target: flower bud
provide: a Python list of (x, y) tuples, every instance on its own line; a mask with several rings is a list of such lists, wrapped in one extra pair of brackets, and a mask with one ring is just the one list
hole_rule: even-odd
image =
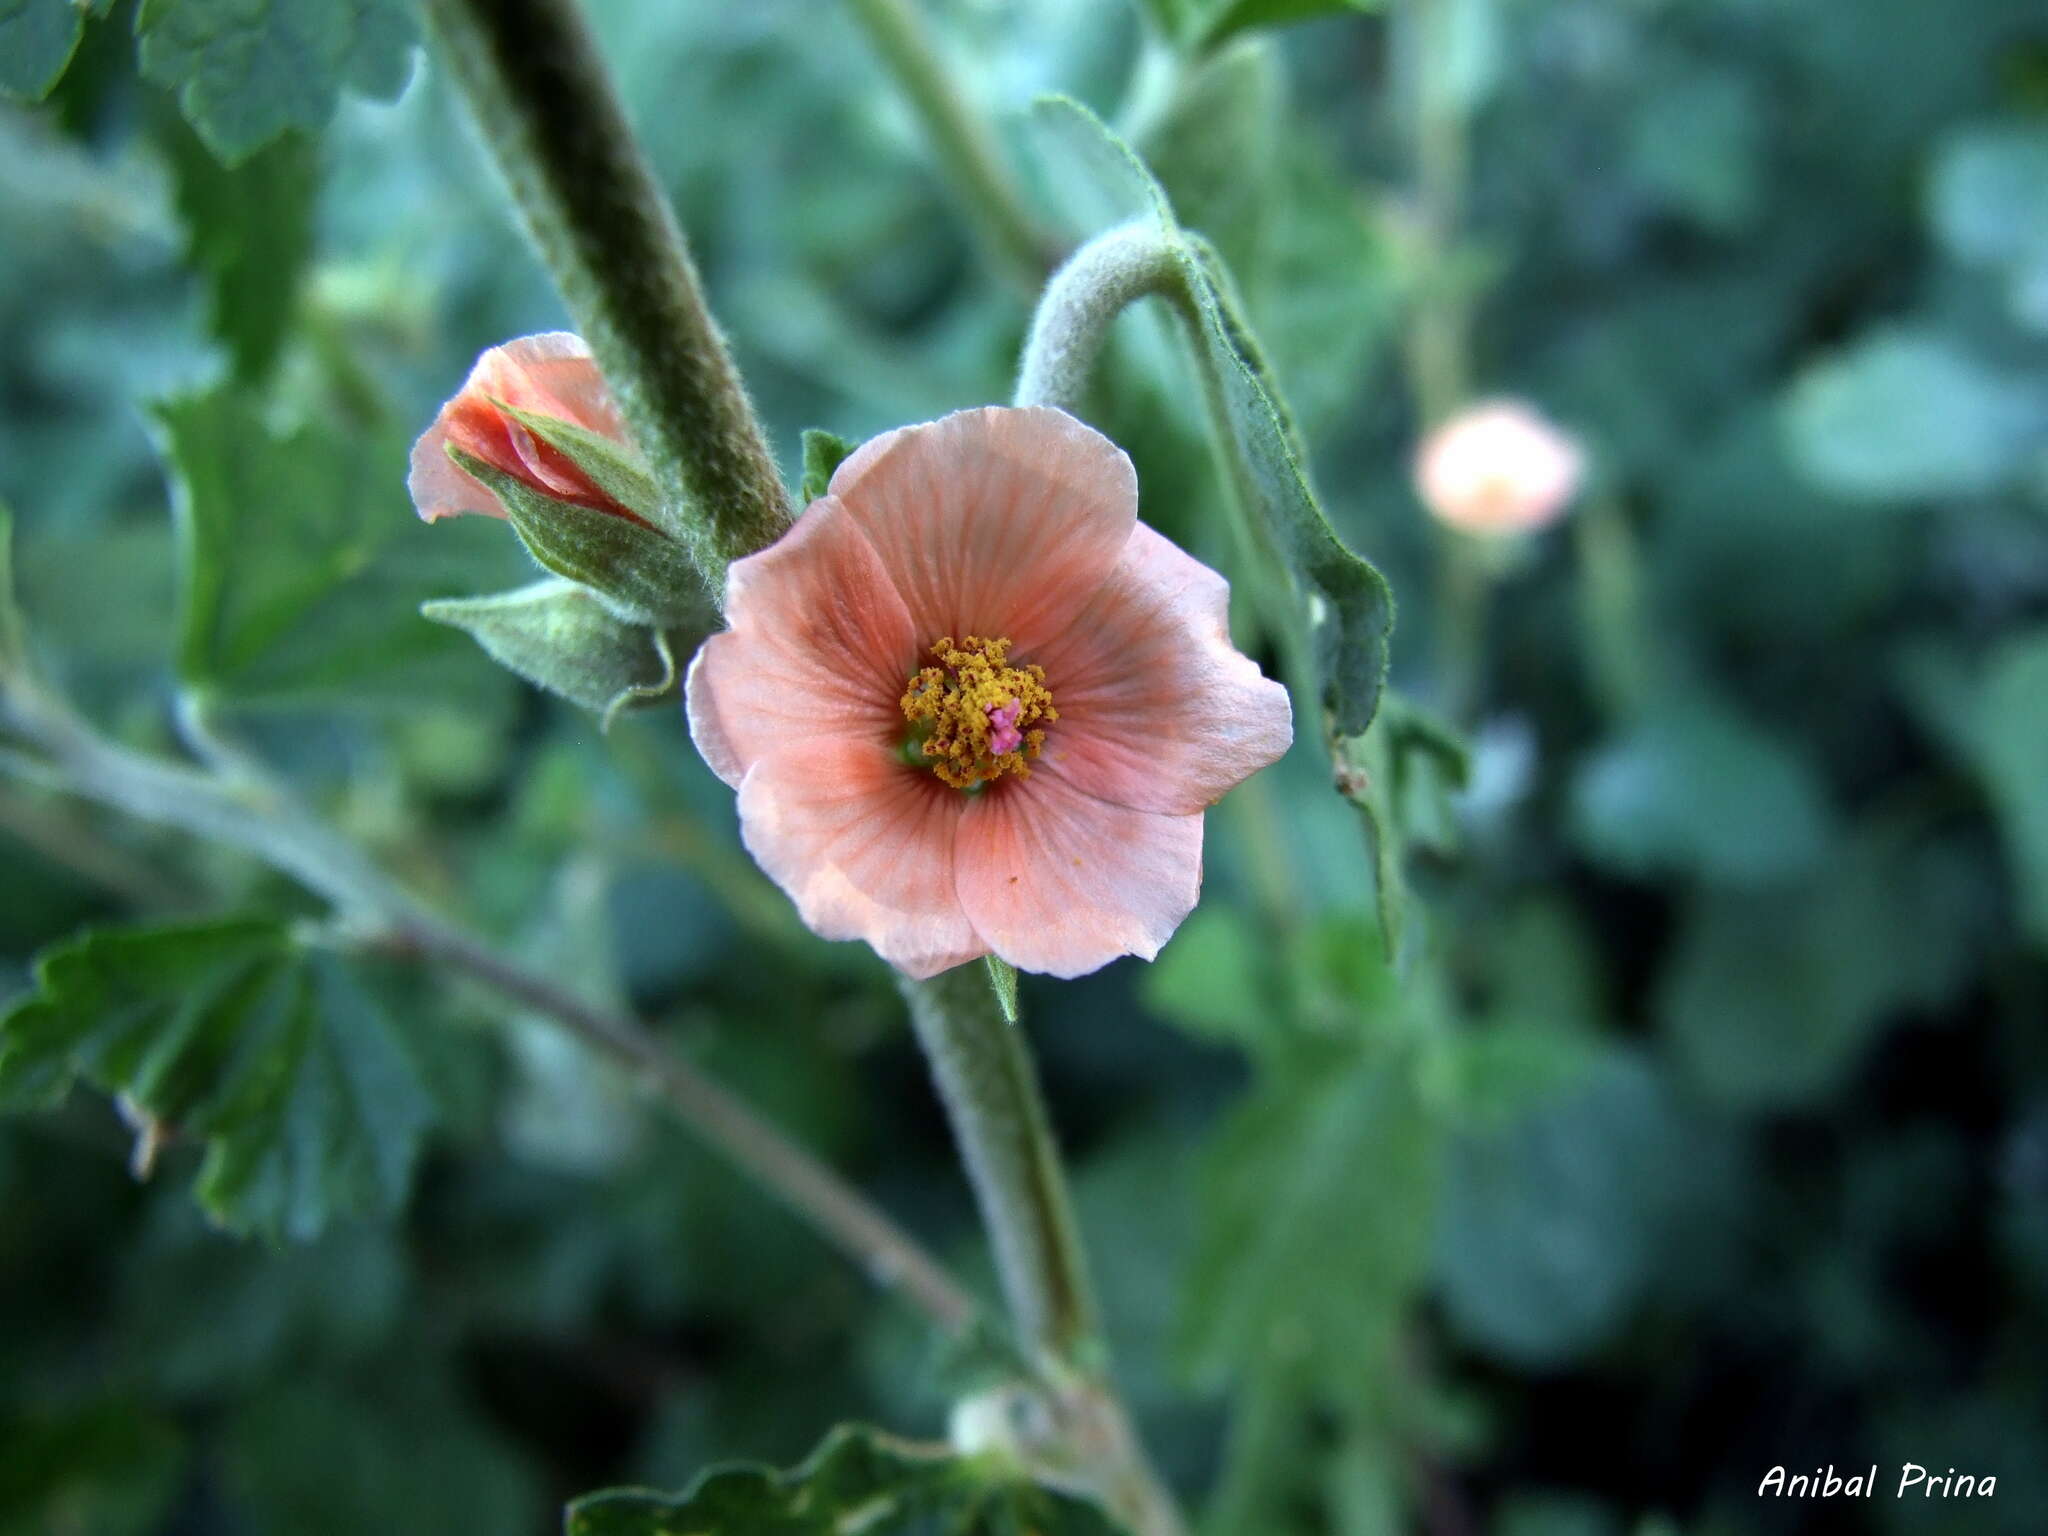
[(515, 340), (484, 352), (457, 395), (447, 402), (413, 449), (408, 486), (421, 516), (429, 521), (461, 513), (507, 515), (492, 487), (460, 463), (465, 456), (547, 498), (646, 523), (653, 509), (654, 487), (633, 451), (596, 364), (579, 336), (557, 331)]
[(1427, 435), (1416, 453), (1413, 473), (1417, 494), (1431, 514), (1445, 524), (1472, 534), (1491, 535), (1536, 531), (1557, 519), (1580, 489), (1585, 457), (1578, 443), (1526, 403), (1504, 399), (1476, 403), (1457, 413)]

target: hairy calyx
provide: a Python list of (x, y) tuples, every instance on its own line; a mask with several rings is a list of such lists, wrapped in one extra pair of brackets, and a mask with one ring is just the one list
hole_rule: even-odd
[(931, 662), (910, 679), (900, 704), (912, 731), (908, 745), (913, 761), (920, 761), (947, 784), (967, 791), (1007, 774), (1029, 776), (1028, 760), (1039, 755), (1046, 735), (1042, 725), (1059, 719), (1041, 666), (1013, 666), (1008, 663), (1009, 639), (969, 636), (956, 642), (951, 636), (939, 639), (927, 649)]

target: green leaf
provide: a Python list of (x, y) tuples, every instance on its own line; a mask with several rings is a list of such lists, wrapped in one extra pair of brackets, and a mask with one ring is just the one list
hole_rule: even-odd
[(12, 509), (0, 501), (0, 678), (21, 676), (29, 662), (26, 628), (17, 600), (14, 565), (14, 527)]
[(1271, 978), (1265, 974), (1259, 943), (1246, 916), (1232, 908), (1212, 904), (1200, 907), (1185, 921), (1141, 981), (1146, 1008), (1194, 1033), (1248, 1046), (1257, 1042), (1277, 1008)]
[(800, 493), (801, 501), (806, 504), (827, 492), (833, 474), (841, 463), (860, 446), (821, 429), (804, 429), (802, 436), (803, 466)]
[(806, 1462), (788, 1473), (750, 1464), (710, 1469), (681, 1496), (638, 1490), (617, 1490), (589, 1495), (569, 1505), (566, 1536), (848, 1536), (856, 1531), (862, 1536), (1115, 1536), (1117, 1528), (1096, 1506), (1031, 1482), (1003, 1457), (965, 1456), (896, 1439), (870, 1428), (845, 1424), (834, 1430)]
[(706, 610), (705, 586), (684, 545), (642, 522), (611, 512), (556, 500), (459, 449), (450, 448), (450, 455), (460, 467), (494, 492), (525, 547), (544, 568), (594, 591), (628, 621), (664, 626), (701, 622)]
[(1814, 769), (1797, 750), (1701, 690), (1666, 694), (1618, 740), (1605, 746), (1582, 764), (1572, 783), (1572, 830), (1575, 839), (1595, 862), (1634, 877), (1676, 873), (1735, 883), (1775, 880), (1809, 869), (1825, 854), (1836, 832), (1836, 818)]
[(1326, 1387), (1349, 1396), (1369, 1391), (1392, 1369), (1391, 1352), (1411, 1295), (1427, 1268), (1440, 1139), (1439, 1123), (1423, 1103), (1408, 1054), (1383, 1045), (1334, 1049), (1327, 1045), (1271, 1063), (1248, 1101), (1236, 1109), (1202, 1160), (1203, 1228), (1188, 1283), (1184, 1323), (1188, 1356), (1198, 1373), (1221, 1380), (1270, 1363), (1319, 1372)]
[(265, 419), (253, 398), (229, 385), (159, 403), (151, 410), (172, 493), (182, 593), (176, 665), (182, 681), (204, 694), (239, 704), (300, 707), (352, 703), (416, 710), (427, 704), (470, 710), (501, 695), (480, 686), (473, 653), (457, 634), (420, 621), (419, 604), (501, 579), (510, 550), (492, 526), (428, 528), (409, 513), (402, 490), (403, 444), (379, 433), (345, 433), (321, 420), (281, 430)]
[(1934, 167), (1930, 195), (1930, 217), (1937, 234), (1958, 259), (2001, 271), (2008, 284), (2013, 317), (2035, 331), (2048, 331), (2048, 131), (2029, 122), (1961, 132), (1945, 145)]
[(310, 1239), (338, 1215), (389, 1213), (401, 1202), (432, 1106), (394, 1025), (338, 956), (302, 945), (284, 923), (252, 919), (95, 931), (47, 950), (36, 962), (36, 990), (0, 1018), (0, 1105), (19, 1107), (60, 1101), (77, 1076), (132, 1103), (147, 1123), (207, 1145), (196, 1188), (201, 1205), (230, 1230)]
[(1448, 1155), (1435, 1265), (1448, 1318), (1459, 1334), (1499, 1359), (1522, 1366), (1552, 1366), (1573, 1359), (1611, 1333), (1639, 1294), (1658, 1252), (1666, 1214), (1661, 1199), (1678, 1146), (1665, 1093), (1652, 1070), (1633, 1056), (1616, 1052), (1575, 1084), (1506, 1125), (1465, 1132), (1454, 1140)]
[(1047, 97), (1033, 104), (1032, 125), (1055, 176), (1065, 183), (1089, 233), (1129, 220), (1153, 221), (1176, 247), (1185, 284), (1188, 320), (1206, 396), (1229, 453), (1241, 498), (1300, 586), (1326, 712), (1337, 735), (1360, 736), (1373, 719), (1386, 671), (1388, 638), (1393, 616), (1392, 596), (1380, 573), (1339, 541), (1308, 483), (1304, 449), (1226, 271), (1207, 242), (1179, 227), (1164, 193), (1136, 155), (1086, 108), (1066, 97)]
[(1740, 1109), (1778, 1110), (1811, 1103), (1839, 1087), (1879, 1026), (1905, 1012), (1939, 1009), (1970, 974), (1991, 919), (1979, 898), (1983, 877), (1968, 859), (1939, 844), (1900, 849), (1868, 837), (1800, 883), (1763, 890), (1712, 893), (1695, 899), (1656, 991), (1655, 1012), (1688, 1077), (1713, 1100)]
[(410, 8), (403, 0), (144, 0), (135, 24), (144, 76), (177, 92), (182, 110), (212, 151), (225, 162), (235, 163), (293, 127), (315, 135), (329, 120), (345, 87), (382, 100), (394, 98), (408, 80), (415, 33)]
[(1937, 335), (1896, 328), (1866, 337), (1841, 355), (1810, 368), (1794, 385), (1784, 411), (1794, 459), (1817, 485), (1853, 500), (1881, 503), (1979, 495), (1997, 490), (2018, 474), (2048, 433), (2048, 393), (2032, 380), (1999, 372)]
[(493, 659), (524, 678), (582, 707), (610, 715), (614, 709), (652, 703), (674, 696), (676, 681), (675, 659), (662, 632), (621, 619), (587, 589), (565, 579), (551, 578), (511, 591), (471, 598), (435, 600), (421, 606), (426, 618), (467, 631)]
[(67, 69), (82, 35), (89, 8), (71, 0), (0, 0), (0, 92), (37, 101), (47, 96)]
[(534, 1463), (471, 1406), (447, 1365), (416, 1357), (378, 1373), (374, 1381), (345, 1384), (315, 1376), (286, 1376), (235, 1403), (220, 1436), (220, 1481), (242, 1516), (235, 1528), (307, 1536), (444, 1536), (461, 1530), (492, 1536), (541, 1530), (549, 1502)]
[(1206, 12), (1194, 22), (1192, 42), (1196, 48), (1211, 49), (1238, 33), (1252, 29), (1278, 27), (1332, 15), (1365, 13), (1379, 8), (1378, 0), (1213, 0)]
[(187, 262), (206, 282), (208, 330), (226, 346), (237, 380), (255, 383), (270, 371), (292, 323), (313, 240), (313, 219), (318, 187), (318, 163), (313, 144), (301, 134), (290, 134), (233, 166), (223, 166), (180, 119), (165, 109), (159, 131), (172, 174), (176, 207), (185, 233)]
[(1019, 980), (1016, 968), (996, 955), (990, 954), (985, 959), (989, 980), (1003, 1019), (1007, 1024), (1014, 1025), (1020, 1023)]
[(1956, 705), (1958, 728), (1997, 813), (1999, 829), (2018, 892), (2021, 924), (2037, 946), (2048, 950), (2048, 628), (2010, 638), (1990, 659), (1981, 678)]
[(186, 1459), (185, 1445), (174, 1423), (136, 1403), (108, 1402), (56, 1413), (0, 1414), (0, 1536), (39, 1536), (75, 1532), (99, 1536), (147, 1536), (162, 1529), (181, 1487)]

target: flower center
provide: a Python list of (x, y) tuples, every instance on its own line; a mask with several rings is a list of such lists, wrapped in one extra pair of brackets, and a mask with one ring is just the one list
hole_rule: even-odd
[(1034, 664), (1019, 667), (1008, 665), (1009, 639), (969, 636), (957, 642), (947, 636), (933, 643), (928, 652), (932, 662), (910, 678), (900, 706), (912, 729), (906, 749), (911, 761), (924, 763), (949, 786), (969, 791), (1006, 774), (1028, 777), (1027, 759), (1039, 756), (1046, 733), (1039, 725), (1059, 719), (1041, 667)]

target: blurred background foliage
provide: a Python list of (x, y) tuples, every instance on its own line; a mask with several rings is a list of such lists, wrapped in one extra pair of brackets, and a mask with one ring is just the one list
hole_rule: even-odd
[[(1394, 682), (1426, 699), (1442, 645), (1429, 528), (1408, 487), (1414, 314), (1448, 286), (1471, 308), (1469, 386), (1528, 395), (1585, 438), (1598, 468), (1578, 515), (1514, 561), (1495, 591), (1468, 789), (1409, 817), (1415, 908), (1398, 978), (1382, 958), (1369, 859), (1313, 739), (1212, 812), (1206, 901), (1160, 960), (1025, 994), (1127, 1385), (1150, 1445), (1214, 1532), (1703, 1533), (1808, 1528), (1814, 1511), (1753, 1497), (1768, 1467), (1918, 1463), (1998, 1476), (1994, 1501), (1828, 1506), (1828, 1530), (2037, 1534), (2048, 1521), (2048, 272), (2048, 26), (2036, 0), (1440, 0), (1438, 46), (1418, 61), (1392, 18), (1315, 4), (933, 0), (921, 8), (1045, 209), (1058, 203), (1015, 123), (1037, 93), (1066, 90), (1118, 123), (1232, 265), (1302, 424), (1331, 516), (1395, 584)], [(484, 345), (562, 320), (441, 80), (406, 59), (403, 17), (342, 61), (338, 112), (310, 86), (209, 118), (190, 38), (134, 50), (130, 5), (95, 9), (50, 102), (0, 110), (0, 497), (16, 514), (16, 577), (42, 672), (134, 742), (171, 744), (172, 666), (390, 867), (600, 999), (630, 1002), (984, 1282), (970, 1201), (891, 987), (867, 953), (811, 940), (738, 849), (731, 804), (666, 709), (614, 728), (520, 687), (417, 603), (518, 581), (524, 557), (496, 525), (418, 526), (403, 490), (406, 445)], [(554, 1033), (418, 981), (390, 983), (413, 1177), (351, 1193), (308, 1241), (229, 1234), (279, 1223), (189, 1191), (199, 1151), (174, 1143), (138, 1182), (123, 1121), (97, 1093), (0, 1123), (0, 1533), (540, 1532), (566, 1496), (619, 1480), (675, 1486), (720, 1457), (797, 1460), (839, 1416), (937, 1434), (952, 1378), (927, 1329)], [(791, 475), (802, 427), (860, 436), (1005, 396), (1031, 299), (987, 262), (853, 18), (844, 8), (606, 3), (594, 18)], [(288, 920), (313, 905), (247, 860), (0, 782), (0, 950), (16, 991), (34, 954), (93, 922), (240, 910)], [(1154, 320), (1125, 320), (1096, 417), (1138, 459), (1146, 518), (1227, 570), (1235, 558), (1187, 376)], [(1424, 70), (1470, 125), (1464, 238), (1419, 260), (1407, 107)], [(177, 586), (198, 560), (215, 585), (201, 624)], [(1240, 633), (1276, 664), (1251, 603)]]

